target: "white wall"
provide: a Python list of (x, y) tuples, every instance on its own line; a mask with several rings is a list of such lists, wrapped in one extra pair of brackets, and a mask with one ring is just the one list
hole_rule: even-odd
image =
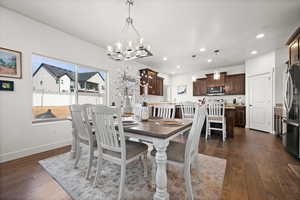
[(288, 47), (283, 47), (285, 48), (277, 49), (275, 52), (275, 104), (283, 104), (283, 98), (284, 82), (285, 74), (287, 67), (287, 65), (285, 64), (289, 59)]
[[(32, 105), (32, 77), (31, 64), (32, 53), (35, 53), (54, 58), (78, 64), (82, 66), (90, 66), (109, 71), (110, 88), (109, 92), (110, 100), (114, 95), (115, 88), (111, 81), (116, 75), (117, 70), (121, 68), (123, 63), (115, 62), (107, 58), (104, 50), (90, 43), (81, 40), (70, 35), (35, 21), (4, 8), (0, 6), (0, 27), (6, 27), (1, 29), (0, 34), (0, 46), (5, 48), (22, 51), (22, 63), (23, 75), (22, 79), (12, 79), (15, 83), (15, 92), (0, 92), (0, 162), (9, 160), (69, 144), (71, 140), (71, 123), (65, 121), (53, 123), (36, 124), (32, 126), (32, 113), (31, 109)], [(132, 67), (139, 68), (145, 68), (140, 64), (131, 62)], [(136, 69), (133, 73), (137, 73)]]
[[(274, 76), (275, 62), (275, 51), (268, 53), (245, 61), (246, 81), (246, 127), (249, 127), (249, 121), (250, 117), (249, 108), (249, 77), (261, 74), (270, 73), (272, 80), (272, 88), (270, 88), (272, 91), (272, 105), (270, 105), (272, 108), (271, 107), (272, 112), (269, 113), (269, 118), (273, 119), (273, 106), (274, 106), (275, 102), (275, 80)], [(273, 123), (273, 120), (272, 119), (272, 123)]]
[[(196, 101), (202, 97), (193, 96), (193, 78), (204, 78), (206, 74), (213, 73), (215, 69), (210, 69), (212, 70), (206, 70), (190, 73), (183, 74), (173, 75), (171, 79), (172, 83), (172, 100), (175, 102), (192, 101)], [(227, 72), (227, 74), (234, 74), (245, 73), (245, 69), (244, 65), (234, 65), (236, 66), (232, 66), (220, 68), (217, 69), (221, 72)], [(176, 90), (178, 85), (187, 85), (187, 92), (186, 94), (178, 95), (177, 94)], [(226, 98), (228, 102), (232, 102), (233, 97), (234, 98), (238, 98), (235, 96), (223, 96), (219, 98)], [(243, 98), (245, 96), (241, 95), (242, 99)]]

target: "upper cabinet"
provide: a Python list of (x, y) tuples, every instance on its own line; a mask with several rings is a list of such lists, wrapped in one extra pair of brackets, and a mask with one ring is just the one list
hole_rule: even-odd
[(225, 84), (226, 72), (221, 72), (220, 74), (220, 78), (216, 80), (215, 81), (214, 76), (213, 72), (212, 74), (206, 74), (207, 78), (207, 87), (209, 87), (224, 86)]
[[(143, 85), (148, 83), (148, 94), (151, 95), (163, 96), (163, 78), (157, 76), (158, 73), (154, 71), (147, 68), (145, 69), (140, 70), (141, 82)], [(144, 93), (144, 88), (142, 87), (140, 87), (140, 94), (143, 95)]]
[(225, 85), (225, 94), (230, 95), (244, 95), (245, 93), (245, 74), (235, 74), (233, 75), (228, 75), (226, 76)]
[(207, 87), (225, 86), (225, 95), (245, 95), (245, 74), (226, 75), (226, 72), (222, 72), (221, 74), (220, 72), (220, 79), (217, 80), (213, 79), (213, 74), (206, 74), (207, 78), (204, 78), (198, 79), (194, 82), (193, 83), (193, 96), (203, 96), (207, 95)]
[(298, 27), (298, 28), (292, 35), (289, 39), (287, 43), (287, 44), (289, 47), (289, 64), (291, 65), (296, 64), (300, 62), (300, 27)]
[(197, 80), (193, 82), (193, 96), (205, 96), (207, 91), (207, 78), (203, 78), (201, 79), (197, 79)]

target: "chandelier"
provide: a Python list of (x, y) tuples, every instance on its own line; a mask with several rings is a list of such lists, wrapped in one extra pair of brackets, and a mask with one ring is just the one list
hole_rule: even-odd
[(154, 55), (152, 54), (150, 45), (145, 45), (143, 39), (140, 34), (137, 30), (133, 23), (133, 19), (131, 16), (131, 9), (133, 6), (134, 0), (126, 0), (126, 4), (128, 5), (128, 16), (126, 19), (125, 25), (122, 32), (122, 33), (124, 37), (127, 33), (129, 36), (129, 31), (132, 30), (136, 38), (133, 40), (128, 39), (124, 39), (122, 42), (118, 42), (114, 45), (111, 45), (107, 46), (107, 55), (112, 59), (116, 61), (124, 61), (147, 57)]

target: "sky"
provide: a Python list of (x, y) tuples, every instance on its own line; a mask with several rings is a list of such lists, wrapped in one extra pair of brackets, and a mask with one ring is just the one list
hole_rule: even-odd
[[(72, 64), (56, 60), (39, 56), (35, 55), (33, 55), (32, 58), (32, 73), (34, 73), (39, 66), (43, 63), (56, 66), (57, 67), (63, 68), (68, 70), (76, 72), (75, 71), (75, 64)], [(81, 67), (80, 65), (79, 69), (79, 73), (88, 72), (93, 72), (96, 70), (85, 68), (87, 67)], [(100, 72), (103, 78), (105, 78), (105, 72)]]

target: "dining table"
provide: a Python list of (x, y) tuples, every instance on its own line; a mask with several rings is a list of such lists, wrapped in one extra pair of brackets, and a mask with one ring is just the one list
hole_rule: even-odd
[[(192, 120), (173, 119), (179, 123), (174, 124), (162, 123), (166, 120), (160, 119), (150, 119), (146, 121), (140, 121), (135, 124), (127, 126), (123, 126), (124, 130), (124, 136), (141, 141), (153, 144), (153, 145), (157, 152), (156, 151), (155, 159), (157, 168), (156, 172), (156, 176), (155, 180), (156, 188), (153, 198), (155, 200), (169, 200), (169, 194), (167, 190), (167, 170), (166, 172), (167, 156), (166, 151), (169, 144), (169, 141), (182, 134), (190, 130), (192, 125)], [(76, 130), (73, 124), (72, 128), (73, 138), (71, 153), (72, 158), (75, 158), (76, 153), (77, 149), (76, 140)]]

